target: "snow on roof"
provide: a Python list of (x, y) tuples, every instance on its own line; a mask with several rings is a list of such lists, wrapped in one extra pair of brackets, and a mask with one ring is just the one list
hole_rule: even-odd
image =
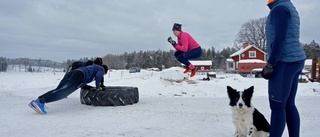
[(267, 63), (265, 61), (258, 59), (247, 59), (243, 60), (240, 60), (239, 63)]
[(250, 45), (245, 48), (241, 49), (238, 51), (230, 55), (230, 57), (238, 56), (239, 55), (246, 51), (252, 47), (253, 47), (258, 50), (265, 54), (267, 54), (265, 52), (258, 48), (252, 45)]
[(233, 62), (235, 61), (231, 58), (229, 58), (225, 61), (229, 62)]
[(264, 69), (262, 68), (256, 68), (252, 69), (252, 72), (260, 72)]
[(304, 70), (303, 68), (302, 73), (309, 73), (309, 71), (305, 69)]
[(213, 75), (217, 73), (215, 72), (208, 72), (209, 75)]
[(248, 46), (247, 47), (240, 50), (230, 55), (230, 57), (236, 56), (239, 55), (250, 48), (254, 46), (252, 45)]
[(305, 62), (304, 66), (305, 65), (310, 65), (311, 67), (312, 63), (312, 59), (306, 59)]
[[(189, 62), (195, 66), (202, 66), (200, 65), (207, 66), (211, 66), (212, 65), (212, 61), (210, 60), (204, 60), (200, 61), (191, 61)], [(182, 65), (184, 65), (183, 63)]]

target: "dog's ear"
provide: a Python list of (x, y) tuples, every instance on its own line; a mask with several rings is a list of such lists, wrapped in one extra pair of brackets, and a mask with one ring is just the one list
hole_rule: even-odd
[(228, 86), (227, 85), (227, 90), (230, 91), (234, 91), (234, 89), (232, 87)]
[(247, 89), (250, 90), (254, 91), (254, 86), (252, 86)]
[(252, 95), (254, 91), (254, 86), (253, 86), (249, 87), (249, 88), (244, 90), (244, 92), (248, 93), (248, 94)]
[(227, 91), (229, 96), (235, 93), (236, 91), (236, 90), (229, 86), (227, 86)]

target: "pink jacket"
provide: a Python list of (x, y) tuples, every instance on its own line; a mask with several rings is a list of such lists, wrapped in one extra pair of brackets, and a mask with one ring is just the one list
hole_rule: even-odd
[(176, 46), (175, 45), (175, 49), (181, 51), (186, 52), (199, 47), (201, 46), (192, 38), (192, 36), (185, 32), (181, 31), (180, 35), (178, 37), (178, 42)]

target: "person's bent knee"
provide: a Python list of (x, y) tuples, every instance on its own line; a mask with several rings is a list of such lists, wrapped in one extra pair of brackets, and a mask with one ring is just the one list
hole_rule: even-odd
[(284, 109), (285, 107), (285, 106), (284, 102), (274, 100), (269, 98), (269, 101), (271, 110), (274, 109)]
[(177, 59), (180, 61), (185, 60), (185, 58), (183, 54), (181, 54), (177, 56)]

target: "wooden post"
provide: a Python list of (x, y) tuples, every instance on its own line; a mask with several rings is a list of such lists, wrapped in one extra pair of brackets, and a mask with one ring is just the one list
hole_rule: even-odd
[(312, 61), (311, 75), (311, 79), (316, 80), (317, 79), (316, 75), (316, 71), (317, 65), (316, 66), (317, 62), (317, 58), (313, 58)]

